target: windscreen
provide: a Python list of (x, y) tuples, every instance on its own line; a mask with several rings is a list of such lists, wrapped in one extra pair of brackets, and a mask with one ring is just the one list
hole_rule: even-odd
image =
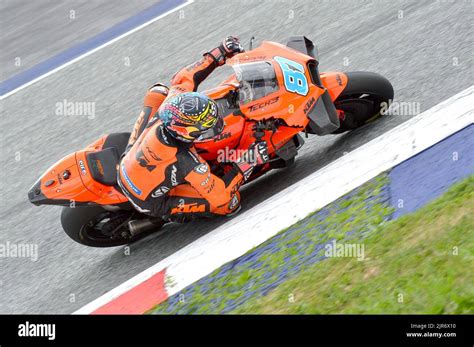
[(241, 106), (261, 98), (278, 90), (278, 84), (274, 68), (270, 62), (264, 61), (260, 61), (258, 62), (235, 65), (233, 66), (237, 79), (239, 82), (239, 102)]

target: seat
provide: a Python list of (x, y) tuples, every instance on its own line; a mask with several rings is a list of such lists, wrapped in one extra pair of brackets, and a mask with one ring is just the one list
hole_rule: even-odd
[(92, 178), (98, 182), (108, 186), (117, 186), (117, 166), (118, 166), (121, 154), (125, 151), (130, 135), (130, 133), (112, 133), (107, 137), (101, 150), (96, 152), (91, 152), (87, 153), (86, 158)]

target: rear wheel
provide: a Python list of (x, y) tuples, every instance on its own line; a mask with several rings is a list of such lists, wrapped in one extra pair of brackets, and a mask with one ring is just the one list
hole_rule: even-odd
[(125, 210), (113, 211), (108, 211), (99, 206), (92, 207), (78, 207), (74, 208), (64, 207), (61, 214), (61, 223), (64, 230), (69, 237), (80, 244), (93, 247), (111, 247), (130, 244), (151, 233), (149, 232), (140, 234), (131, 238), (128, 227), (128, 223), (138, 212)]
[(346, 87), (334, 102), (336, 109), (341, 111), (342, 116), (340, 119), (340, 128), (333, 133), (336, 134), (356, 129), (380, 117), (383, 104), (384, 102), (387, 108), (394, 96), (393, 88), (390, 82), (384, 77), (375, 73), (367, 72), (350, 72), (346, 74), (348, 78), (348, 83)]

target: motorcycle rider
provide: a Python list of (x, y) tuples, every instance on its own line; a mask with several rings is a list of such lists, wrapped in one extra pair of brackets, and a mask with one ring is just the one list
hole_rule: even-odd
[(124, 193), (138, 211), (160, 219), (182, 222), (198, 216), (219, 215), (227, 215), (235, 213), (240, 209), (240, 197), (238, 189), (250, 175), (255, 167), (268, 161), (267, 146), (265, 142), (259, 142), (250, 147), (247, 153), (234, 163), (232, 169), (221, 178), (213, 174), (207, 162), (200, 157), (193, 145), (194, 143), (208, 140), (221, 133), (224, 127), (223, 115), (219, 114), (216, 102), (205, 95), (196, 92), (199, 85), (215, 68), (224, 64), (228, 58), (244, 51), (237, 37), (227, 36), (219, 46), (205, 53), (201, 59), (179, 71), (172, 79), (170, 88), (160, 84), (153, 85), (146, 94), (143, 109), (135, 125), (126, 150), (121, 160), (118, 172), (118, 183)]

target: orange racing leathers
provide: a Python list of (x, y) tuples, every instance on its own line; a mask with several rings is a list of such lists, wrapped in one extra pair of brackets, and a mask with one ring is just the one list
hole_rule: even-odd
[(240, 207), (240, 198), (238, 190), (244, 179), (239, 169), (233, 168), (221, 178), (211, 173), (209, 165), (198, 154), (191, 143), (186, 143), (176, 140), (161, 123), (158, 116), (159, 107), (167, 99), (180, 93), (196, 91), (199, 84), (218, 66), (224, 64), (225, 58), (217, 47), (204, 55), (201, 59), (178, 72), (172, 79), (170, 89), (160, 84), (156, 84), (149, 89), (145, 97), (143, 109), (135, 125), (126, 150), (120, 163), (118, 178), (119, 185), (132, 204), (140, 211), (155, 217), (164, 217), (178, 222), (197, 215), (226, 215), (234, 212)]

